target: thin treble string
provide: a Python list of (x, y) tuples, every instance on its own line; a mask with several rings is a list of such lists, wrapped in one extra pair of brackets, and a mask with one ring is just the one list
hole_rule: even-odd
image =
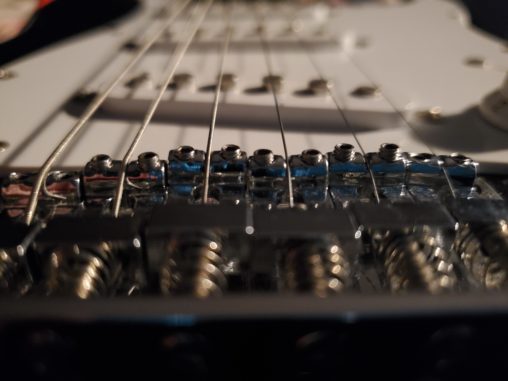
[(210, 170), (213, 139), (218, 111), (224, 73), (225, 59), (227, 55), (232, 34), (231, 21), (231, 17), (232, 9), (228, 8), (227, 17), (227, 24), (225, 28), (225, 34), (220, 61), (218, 79), (214, 97), (212, 113), (207, 142), (206, 151), (205, 172), (203, 189), (202, 200), (203, 204), (207, 204), (208, 201)]
[[(201, 13), (196, 16), (196, 20), (192, 27), (188, 38), (181, 41), (176, 48), (174, 54), (174, 59), (170, 61), (167, 70), (165, 79), (163, 84), (160, 88), (159, 92), (152, 102), (136, 135), (123, 159), (120, 173), (116, 189), (113, 205), (113, 213), (115, 217), (118, 217), (120, 211), (126, 175), (125, 171), (135, 149), (141, 140), (144, 133), (151, 121), (171, 82), (178, 67), (195, 36), (200, 26), (203, 22), (214, 0), (208, 0), (205, 4)], [(198, 3), (193, 10), (193, 14), (199, 10), (201, 3)]]
[(426, 142), (421, 134), (415, 126), (410, 122), (406, 116), (403, 111), (398, 108), (393, 100), (388, 96), (384, 90), (381, 91), (380, 88), (374, 80), (360, 64), (345, 50), (342, 51), (348, 59), (362, 74), (370, 83), (372, 87), (376, 88), (382, 95), (385, 100), (396, 113), (407, 127), (415, 133), (420, 140), (427, 148), (432, 155), (438, 158), (438, 163), (443, 173), (450, 191), (453, 198), (457, 198), (456, 192), (453, 186), (453, 184), (445, 167), (443, 161), (439, 159), (435, 152), (430, 145)]
[[(345, 125), (349, 130), (361, 152), (364, 158), (364, 161), (367, 167), (373, 188), (373, 192), (377, 203), (380, 203), (380, 198), (378, 188), (371, 168), (367, 161), (365, 160), (366, 156), (366, 152), (363, 147), (357, 135), (357, 133), (353, 125), (347, 117), (344, 109), (341, 105), (331, 87), (327, 88), (328, 93), (341, 117)], [(299, 42), (307, 56), (311, 64), (314, 68), (321, 80), (326, 81), (326, 79), (322, 73), (320, 68), (316, 62), (314, 58), (310, 53), (311, 48), (310, 50), (307, 46), (307, 42), (301, 37), (297, 31), (294, 32)], [(338, 81), (334, 81), (338, 86)]]
[(139, 49), (137, 53), (122, 70), (108, 85), (105, 89), (96, 96), (73, 127), (61, 141), (47, 159), (39, 170), (38, 176), (33, 186), (28, 205), (26, 209), (25, 223), (29, 225), (32, 223), (37, 207), (39, 195), (49, 173), (57, 159), (61, 156), (82, 129), (89, 121), (115, 88), (120, 84), (125, 77), (138, 62), (144, 57), (146, 53), (159, 39), (163, 34), (173, 23), (177, 18), (187, 7), (192, 0), (185, 0), (163, 24)]
[(284, 125), (282, 120), (279, 103), (275, 87), (273, 81), (273, 71), (271, 59), (271, 52), (269, 44), (265, 37), (265, 32), (263, 22), (263, 16), (259, 14), (259, 10), (255, 10), (258, 16), (258, 32), (266, 64), (269, 77), (272, 82), (269, 87), (272, 93), (273, 98), (282, 141), (286, 165), (287, 169), (286, 170), (289, 205), (290, 209), (294, 207), (294, 197), (291, 170), (289, 160), (289, 155), (286, 142)]

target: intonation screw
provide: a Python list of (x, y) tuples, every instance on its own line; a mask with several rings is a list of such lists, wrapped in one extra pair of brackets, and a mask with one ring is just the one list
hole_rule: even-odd
[(334, 155), (336, 159), (340, 161), (347, 162), (353, 160), (355, 153), (354, 146), (350, 144), (346, 143), (341, 143), (343, 144), (336, 145), (334, 149)]
[(396, 144), (390, 143), (386, 143), (381, 145), (379, 152), (380, 157), (384, 160), (390, 162), (397, 161), (400, 157), (400, 150), (398, 145)]
[(221, 148), (221, 153), (222, 157), (228, 160), (235, 159), (239, 158), (241, 155), (241, 150), (239, 146), (233, 144), (229, 144), (224, 146)]

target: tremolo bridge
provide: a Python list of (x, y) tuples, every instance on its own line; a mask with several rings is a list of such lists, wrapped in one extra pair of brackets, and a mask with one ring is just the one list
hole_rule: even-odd
[[(30, 228), (19, 222), (23, 218), (35, 175), (28, 173), (13, 173), (5, 177), (1, 186), (3, 226), (0, 284), (3, 293), (18, 295), (72, 295), (77, 297), (168, 294), (207, 297), (239, 292), (304, 292), (322, 296), (352, 292), (397, 292), (420, 291), (434, 294), (468, 290), (501, 289), (508, 285), (508, 266), (505, 253), (508, 247), (507, 209), (505, 201), (484, 179), (477, 176), (477, 162), (462, 155), (439, 156), (401, 152), (396, 144), (382, 144), (378, 152), (362, 154), (349, 144), (340, 144), (328, 153), (309, 148), (287, 160), (267, 149), (258, 149), (251, 156), (235, 145), (227, 145), (210, 154), (209, 189), (207, 203), (203, 203), (206, 153), (187, 145), (173, 149), (165, 159), (148, 151), (126, 166), (120, 217), (115, 219), (111, 212), (122, 165), (106, 155), (95, 155), (81, 171), (51, 172), (39, 197), (36, 222)], [(288, 205), (289, 193), (287, 163), (289, 163), (293, 206)]]

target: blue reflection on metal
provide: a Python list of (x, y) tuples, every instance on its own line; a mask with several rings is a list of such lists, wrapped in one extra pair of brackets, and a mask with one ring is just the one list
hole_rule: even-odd
[(438, 174), (442, 172), (442, 170), (440, 166), (436, 163), (418, 163), (414, 162), (409, 165), (409, 166), (408, 170), (412, 173), (431, 174)]
[(286, 169), (282, 167), (272, 167), (268, 166), (266, 167), (262, 167), (254, 169), (251, 170), (252, 175), (255, 177), (285, 177), (286, 175)]
[(211, 172), (213, 173), (230, 172), (243, 172), (246, 170), (246, 166), (247, 166), (245, 161), (237, 161), (233, 162), (227, 161), (221, 161), (223, 162), (218, 162), (212, 163), (211, 168)]
[(109, 322), (122, 323), (122, 322), (138, 324), (161, 324), (174, 327), (191, 327), (196, 325), (198, 320), (195, 315), (175, 314), (176, 315), (160, 316), (145, 316), (141, 317), (135, 316), (129, 316), (120, 318), (106, 319), (99, 319), (100, 322)]
[(359, 173), (366, 172), (367, 170), (366, 164), (362, 163), (348, 162), (335, 162), (337, 163), (330, 164), (330, 173), (337, 173), (335, 174), (344, 173)]
[(388, 173), (404, 173), (405, 171), (405, 166), (404, 162), (397, 162), (393, 163), (385, 162), (380, 162), (382, 163), (371, 164), (371, 168), (373, 173), (375, 174)]
[(316, 166), (303, 166), (293, 167), (291, 168), (291, 172), (292, 176), (297, 177), (319, 177), (326, 176), (327, 174), (327, 170), (328, 170), (326, 165), (318, 165)]
[(203, 162), (198, 161), (196, 162), (174, 161), (169, 162), (169, 170), (172, 172), (178, 172), (191, 173), (195, 174), (204, 172), (203, 171)]
[(194, 184), (174, 184), (170, 185), (170, 192), (179, 196), (190, 196), (192, 193), (195, 186)]
[(476, 168), (473, 166), (456, 166), (452, 167), (448, 167), (447, 170), (448, 174), (455, 179), (459, 180), (461, 179), (468, 180), (472, 180), (476, 178)]

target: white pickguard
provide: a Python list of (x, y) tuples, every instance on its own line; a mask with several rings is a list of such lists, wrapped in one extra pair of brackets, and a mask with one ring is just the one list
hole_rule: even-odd
[[(508, 54), (502, 42), (471, 28), (463, 10), (452, 2), (436, 0), (417, 0), (405, 5), (387, 5), (368, 3), (364, 5), (344, 5), (330, 11), (323, 5), (305, 9), (299, 14), (303, 21), (301, 35), (311, 36), (311, 28), (326, 23), (326, 33), (338, 43), (309, 53), (323, 75), (333, 81), (335, 93), (358, 132), (358, 137), (366, 151), (374, 151), (384, 142), (398, 143), (404, 151), (428, 152), (427, 143), (437, 153), (462, 152), (480, 162), (481, 171), (501, 171), (508, 162), (508, 134), (491, 126), (483, 120), (476, 109), (482, 98), (500, 86), (508, 68)], [(17, 76), (0, 82), (0, 140), (9, 143), (9, 148), (0, 154), (0, 166), (3, 171), (40, 166), (58, 142), (77, 120), (63, 108), (70, 98), (81, 90), (96, 91), (121, 69), (131, 52), (120, 49), (123, 44), (156, 27), (158, 20), (152, 17), (163, 1), (147, 1), (143, 10), (122, 23), (77, 37), (24, 58), (8, 66)], [(328, 153), (336, 143), (355, 141), (328, 97), (298, 96), (293, 93), (305, 88), (308, 81), (319, 77), (306, 52), (294, 43), (290, 49), (272, 49), (274, 72), (285, 77), (285, 91), (280, 95), (289, 151), (294, 154), (311, 147)], [(282, 153), (282, 146), (271, 94), (245, 94), (244, 89), (259, 86), (267, 72), (262, 49), (247, 46), (243, 49), (232, 49), (226, 58), (226, 72), (238, 75), (237, 90), (225, 98), (230, 110), (221, 117), (221, 104), (213, 148), (229, 143), (238, 144), (250, 154), (257, 148), (268, 148)], [(154, 151), (165, 157), (169, 150), (184, 144), (204, 149), (208, 132), (207, 116), (211, 110), (213, 92), (201, 92), (198, 87), (214, 84), (219, 65), (219, 49), (197, 49), (192, 47), (185, 56), (178, 71), (192, 73), (197, 87), (193, 90), (179, 92), (171, 102), (171, 91), (162, 103), (159, 118), (150, 125), (135, 153)], [(170, 57), (171, 46), (163, 42), (155, 47), (129, 77), (147, 72), (152, 80), (139, 88), (126, 99), (128, 88), (118, 87), (104, 106), (115, 117), (94, 119), (60, 160), (58, 167), (82, 167), (94, 154), (105, 153), (117, 158), (122, 158), (141, 121), (143, 108), (156, 93), (164, 67)], [(270, 42), (279, 38), (294, 11), (292, 7), (276, 5), (271, 8), (267, 23)], [(202, 28), (201, 41), (217, 39), (223, 27), (220, 6), (215, 6)], [(243, 6), (236, 10), (234, 43), (253, 31), (256, 26)], [(359, 86), (370, 85), (373, 80), (387, 97), (355, 98), (349, 93)], [(415, 116), (417, 112), (438, 106), (443, 109), (443, 118), (438, 122), (429, 123)], [(393, 105), (405, 113), (419, 133), (415, 134), (394, 110)], [(482, 67), (470, 67), (463, 62), (472, 57), (481, 57), (486, 61)], [(202, 114), (203, 123), (197, 123), (192, 111)], [(357, 40), (367, 42), (365, 47), (354, 46)], [(306, 109), (303, 116), (290, 111)], [(174, 121), (175, 110), (183, 115)], [(178, 32), (181, 23), (172, 30)]]

